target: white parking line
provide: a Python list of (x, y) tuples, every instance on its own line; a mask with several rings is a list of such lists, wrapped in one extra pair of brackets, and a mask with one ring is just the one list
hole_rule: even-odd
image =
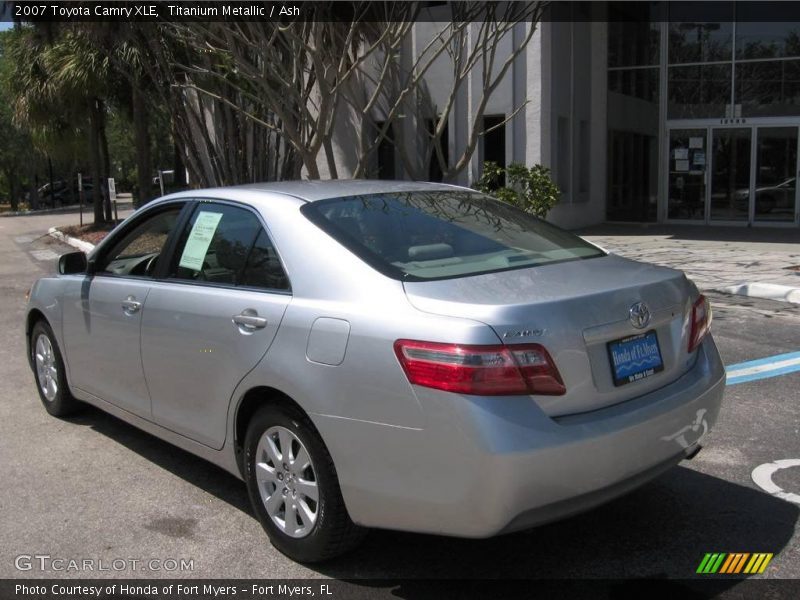
[(758, 466), (751, 472), (751, 477), (754, 482), (766, 492), (778, 498), (800, 505), (800, 495), (785, 491), (772, 481), (772, 476), (779, 470), (792, 467), (800, 466), (800, 459), (784, 459), (770, 463), (766, 463)]

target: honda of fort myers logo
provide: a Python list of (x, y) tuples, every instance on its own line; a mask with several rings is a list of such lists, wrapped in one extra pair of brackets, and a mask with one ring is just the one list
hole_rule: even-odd
[(696, 571), (699, 574), (756, 574), (763, 573), (767, 566), (773, 558), (773, 553), (706, 553)]

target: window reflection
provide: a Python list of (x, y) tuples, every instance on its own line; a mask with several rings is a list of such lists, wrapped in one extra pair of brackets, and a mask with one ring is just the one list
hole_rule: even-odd
[(797, 115), (800, 110), (800, 60), (784, 61), (741, 63), (736, 64), (736, 103), (742, 105), (742, 116), (749, 117)]
[(609, 15), (608, 30), (608, 67), (616, 67), (658, 65), (659, 61), (660, 29), (661, 14), (660, 5), (644, 2), (613, 2), (608, 4)]
[(689, 63), (723, 61), (729, 61), (732, 57), (733, 24), (729, 22), (704, 23), (700, 22), (679, 22), (669, 24), (669, 63)]
[(725, 65), (709, 65), (682, 67), (670, 67), (668, 73), (668, 118), (672, 119), (691, 118), (710, 118), (724, 116), (726, 107), (730, 102), (731, 94), (731, 65)]
[(736, 60), (793, 57), (800, 57), (800, 23), (794, 22), (779, 23), (771, 22), (759, 22), (739, 21), (736, 28)]
[(608, 76), (608, 87), (609, 91), (651, 102), (657, 103), (659, 82), (658, 77), (658, 69), (625, 69), (609, 71)]

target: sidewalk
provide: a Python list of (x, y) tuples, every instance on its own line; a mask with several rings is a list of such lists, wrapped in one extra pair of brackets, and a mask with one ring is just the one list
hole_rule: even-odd
[(679, 226), (657, 225), (647, 226), (636, 225), (599, 225), (574, 232), (618, 255), (683, 270), (702, 290), (712, 290), (800, 303), (800, 229)]

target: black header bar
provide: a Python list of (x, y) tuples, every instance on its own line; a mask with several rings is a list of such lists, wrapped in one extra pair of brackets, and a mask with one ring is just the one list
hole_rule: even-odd
[[(54, 0), (0, 1), (0, 21), (35, 22), (134, 22), (249, 21), (313, 21), (336, 22), (351, 20), (357, 11), (361, 20), (376, 22), (411, 19), (422, 22), (448, 22), (458, 18), (469, 4), (482, 5), (484, 11), (494, 11), (495, 18), (509, 9), (524, 12), (531, 3), (524, 0), (513, 2), (439, 2), (376, 0), (356, 2), (298, 0), (294, 1), (200, 0), (94, 0), (90, 1)], [(772, 0), (720, 1), (716, 0), (640, 1), (577, 1), (555, 0), (541, 3), (548, 6), (541, 14), (541, 20), (561, 22), (625, 22), (662, 21), (723, 22), (727, 21), (780, 22), (800, 22), (800, 1)], [(481, 20), (487, 12), (479, 13), (474, 20)]]

